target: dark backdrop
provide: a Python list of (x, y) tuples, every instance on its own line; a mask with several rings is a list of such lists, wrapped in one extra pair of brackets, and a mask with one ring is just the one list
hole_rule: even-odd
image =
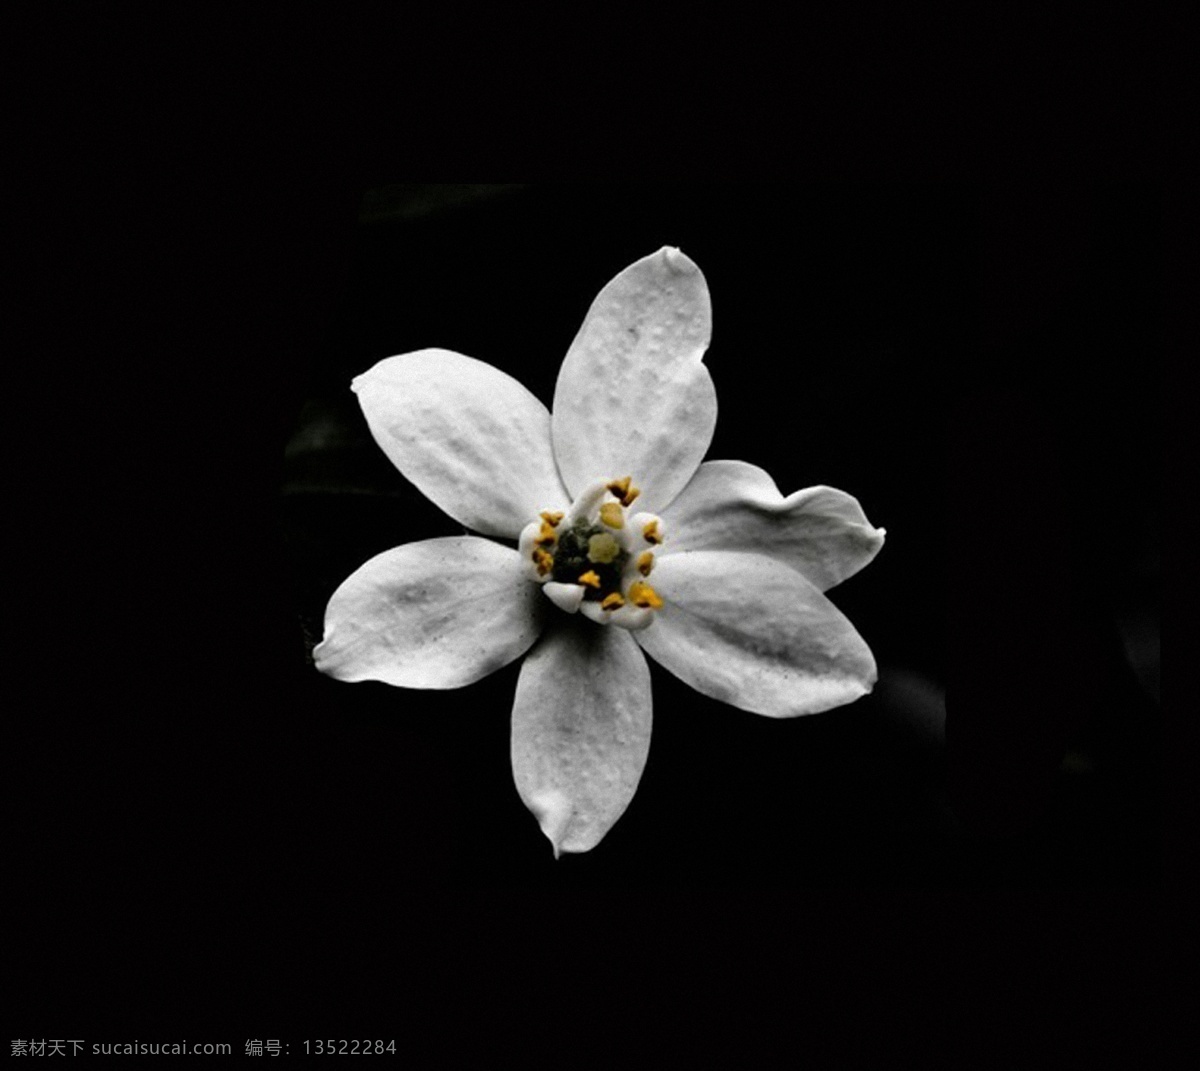
[[(5, 781), (12, 799), (5, 871), (9, 1038), (233, 1040), (395, 1035), (403, 1058), (421, 1066), (584, 1061), (599, 1046), (651, 1065), (788, 1066), (878, 1041), (902, 1061), (964, 1031), (973, 1067), (991, 1051), (1066, 1036), (1074, 1065), (1136, 1029), (1135, 1063), (1159, 1063), (1146, 1022), (1175, 918), (1159, 788), (1184, 781), (1179, 749), (1160, 733), (1158, 626), (1162, 295), (1183, 293), (1160, 248), (1183, 249), (1192, 191), (1156, 181), (1189, 138), (1181, 105), (1185, 34), (1138, 11), (984, 13), (895, 5), (838, 22), (816, 7), (785, 27), (748, 11), (581, 10), (583, 27), (535, 7), (469, 12), (454, 5), (144, 7), (41, 5), (12, 37), (8, 213), (28, 240), (9, 243), (8, 533)], [(820, 480), (854, 492), (890, 537), (878, 561), (833, 593), (879, 658), (880, 686), (852, 708), (776, 723), (708, 702), (655, 670), (656, 726), (648, 770), (632, 807), (596, 852), (555, 863), (510, 783), (506, 726), (516, 667), (461, 693), (418, 695), (320, 679), (306, 659), (329, 591), (368, 555), (400, 541), (454, 530), (392, 472), (362, 431), (347, 382), (378, 358), (420, 345), (449, 346), (498, 365), (548, 400), (556, 366), (597, 288), (623, 266), (666, 243), (680, 245), (707, 273), (716, 311), (711, 366), (721, 408), (714, 453), (763, 464), (786, 491)], [(785, 184), (396, 188), (416, 176), (787, 177)], [(919, 180), (859, 185), (807, 181), (849, 176)]]
[[(1157, 187), (1140, 185), (710, 184), (411, 186), (337, 167), (296, 175), (256, 158), (188, 183), (184, 212), (164, 174), (121, 189), (100, 221), (124, 271), (84, 273), (70, 253), (85, 227), (41, 255), (87, 299), (86, 338), (49, 408), (57, 429), (84, 412), (102, 431), (54, 441), (71, 461), (72, 481), (40, 483), (36, 510), (58, 571), (34, 575), (39, 611), (23, 623), (32, 702), (17, 770), (26, 929), (46, 974), (28, 975), (31, 1003), (51, 1007), (63, 968), (95, 998), (131, 993), (185, 1013), (190, 999), (244, 999), (317, 972), (302, 1001), (420, 963), (440, 993), (487, 948), (511, 955), (533, 904), (564, 918), (586, 903), (589, 933), (611, 912), (729, 890), (809, 909), (871, 890), (1158, 889), (1162, 880), (1158, 642), (1162, 225)], [(655, 728), (648, 766), (633, 804), (596, 851), (556, 861), (510, 781), (507, 726), (518, 665), (459, 692), (420, 693), (323, 679), (308, 660), (328, 594), (366, 558), (397, 543), (459, 531), (396, 473), (369, 439), (349, 379), (391, 353), (439, 345), (494, 363), (549, 403), (558, 365), (594, 294), (620, 268), (665, 244), (678, 245), (702, 266), (713, 294), (714, 334), (708, 357), (721, 408), (711, 454), (764, 466), (785, 493), (820, 482), (854, 493), (889, 538), (877, 561), (831, 594), (872, 646), (882, 673), (875, 693), (846, 709), (778, 722), (710, 702), (653, 666)]]

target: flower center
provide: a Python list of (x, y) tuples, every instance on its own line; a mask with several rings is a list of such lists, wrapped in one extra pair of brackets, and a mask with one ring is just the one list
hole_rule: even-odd
[(640, 493), (628, 476), (619, 479), (599, 480), (581, 491), (566, 513), (546, 510), (520, 533), (519, 550), (528, 567), (530, 579), (542, 585), (547, 596), (565, 612), (581, 612), (596, 622), (632, 629), (647, 628), (664, 601), (646, 580), (654, 566), (654, 549), (663, 542), (662, 519), (649, 513), (632, 514), (629, 508)]

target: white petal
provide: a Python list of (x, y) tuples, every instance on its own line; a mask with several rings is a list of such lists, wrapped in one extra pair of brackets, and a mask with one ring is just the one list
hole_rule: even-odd
[(643, 493), (638, 506), (655, 512), (674, 498), (694, 473), (711, 441), (716, 419), (715, 389), (702, 359), (711, 335), (711, 310), (707, 286), (698, 267), (678, 249), (666, 247), (627, 268), (600, 290), (560, 369), (553, 405), (553, 438), (558, 467), (568, 491), (576, 495), (591, 479), (630, 476)]
[(485, 363), (447, 350), (427, 349), (384, 359), (352, 382), (374, 438), (403, 475), (450, 516), (470, 528), (486, 534), (514, 538), (540, 509), (565, 507), (568, 500), (556, 470), (551, 445), (549, 414), (544, 405), (515, 379)]
[(663, 555), (692, 550), (718, 550), (751, 552), (771, 557), (800, 571), (823, 592), (859, 571), (874, 558), (884, 543), (884, 530), (871, 526), (857, 500), (844, 492), (821, 485), (798, 491), (784, 498), (769, 475), (759, 467), (741, 461), (713, 461), (702, 464), (693, 479), (665, 512), (665, 520), (670, 526), (671, 538), (662, 548)]
[(326, 612), (324, 641), (313, 650), (318, 670), (345, 681), (375, 680), (408, 688), (443, 689), (465, 686), (512, 662), (532, 645), (541, 630), (543, 602), (540, 586), (528, 582), (523, 562), (514, 550), (478, 537), (463, 536), (435, 539), (404, 545), (375, 556), (353, 573), (333, 594)]
[(599, 627), (578, 617), (559, 617), (522, 665), (512, 716), (512, 766), (515, 783), (523, 801), (538, 818), (555, 851), (582, 852), (593, 848), (625, 810), (636, 790), (648, 754), (651, 732), (651, 682), (646, 660), (627, 630)]
[(745, 710), (778, 718), (813, 713), (846, 704), (869, 692), (877, 676), (875, 662), (867, 645), (840, 611), (802, 575), (768, 558), (752, 554), (698, 551), (660, 557), (654, 571), (654, 586), (665, 602), (652, 627), (635, 635), (645, 651), (676, 676), (704, 694)]

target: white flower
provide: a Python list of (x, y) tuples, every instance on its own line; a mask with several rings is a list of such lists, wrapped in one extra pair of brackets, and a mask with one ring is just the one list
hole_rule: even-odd
[(710, 296), (699, 268), (678, 249), (664, 248), (623, 270), (601, 290), (561, 365), (552, 412), (512, 377), (484, 363), (446, 350), (428, 349), (384, 359), (352, 383), (374, 438), (402, 473), (447, 514), (474, 531), (518, 542), (516, 548), (471, 535), (404, 544), (371, 559), (342, 583), (330, 600), (315, 664), (323, 672), (344, 681), (375, 680), (406, 688), (445, 689), (468, 685), (532, 650), (521, 669), (512, 715), (511, 756), (516, 788), (558, 853), (592, 849), (629, 805), (646, 762), (651, 734), (651, 681), (645, 654), (703, 694), (752, 712), (780, 718), (813, 713), (851, 702), (871, 690), (877, 671), (867, 643), (822, 593), (865, 566), (882, 546), (884, 531), (871, 526), (854, 497), (821, 485), (784, 497), (764, 470), (740, 461), (702, 461), (717, 420), (715, 390), (702, 358), (711, 336)]

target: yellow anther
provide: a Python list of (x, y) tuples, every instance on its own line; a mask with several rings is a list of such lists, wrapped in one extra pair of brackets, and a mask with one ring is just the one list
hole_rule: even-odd
[(640, 493), (639, 489), (631, 486), (631, 476), (626, 476), (620, 479), (611, 481), (607, 486), (607, 490), (620, 500), (623, 506), (628, 507)]
[(578, 583), (586, 585), (599, 590), (601, 584), (600, 577), (593, 571), (589, 570), (578, 577)]
[(540, 545), (547, 546), (554, 544), (558, 538), (554, 527), (549, 522), (543, 521), (535, 542)]
[(637, 607), (659, 609), (664, 605), (663, 600), (649, 584), (641, 581), (637, 581), (630, 585), (628, 592), (629, 598)]
[(607, 533), (599, 533), (589, 538), (587, 556), (589, 561), (599, 564), (607, 564), (613, 562), (620, 553), (620, 547), (614, 537)]
[(650, 551), (644, 551), (638, 556), (637, 563), (637, 570), (644, 576), (648, 576), (653, 568), (654, 560), (654, 554)]
[(620, 500), (623, 506), (627, 507), (641, 494), (638, 488), (631, 486), (631, 476), (626, 476), (620, 479), (611, 481), (607, 486), (607, 490)]
[(648, 542), (654, 544), (661, 544), (663, 541), (663, 537), (659, 529), (659, 523), (657, 519), (653, 519), (645, 524), (642, 534), (644, 539)]
[(554, 560), (552, 555), (541, 547), (535, 547), (531, 556), (536, 566), (538, 574), (541, 576), (547, 575), (553, 567)]
[(540, 514), (541, 519), (548, 525), (552, 527), (557, 527), (565, 515), (563, 511), (542, 511)]
[(613, 592), (603, 599), (600, 605), (602, 610), (614, 610), (621, 607), (625, 604), (625, 600), (618, 592)]
[(616, 529), (624, 528), (624, 515), (621, 506), (615, 502), (608, 502), (600, 506), (599, 512), (600, 520), (609, 527)]

